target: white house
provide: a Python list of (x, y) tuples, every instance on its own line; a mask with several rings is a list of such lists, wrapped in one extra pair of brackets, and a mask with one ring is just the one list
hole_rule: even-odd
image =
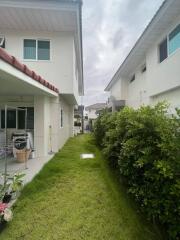
[[(80, 0), (70, 0), (66, 1), (54, 0), (49, 1), (45, 0), (0, 0), (0, 105), (0, 121), (0, 142), (4, 141), (3, 136), (5, 125), (4, 120), (5, 108), (7, 108), (7, 137), (10, 142), (12, 133), (24, 130), (30, 131), (33, 137), (36, 158), (47, 157), (50, 151), (57, 152), (71, 135), (73, 135), (73, 117), (74, 105), (78, 104), (79, 96), (82, 96), (84, 91), (83, 83), (82, 40), (81, 9), (82, 4)], [(25, 113), (21, 111), (21, 107), (26, 108), (26, 124), (25, 122)]]
[(90, 105), (85, 108), (88, 118), (89, 119), (93, 120), (97, 118), (98, 116), (98, 111), (99, 111), (105, 108), (106, 107), (106, 103), (95, 103), (97, 104)]
[(125, 105), (137, 108), (143, 104), (154, 104), (159, 101), (166, 100), (171, 104), (171, 108), (180, 107), (180, 0), (165, 0), (164, 2), (130, 52), (109, 83), (105, 90), (110, 92), (109, 106), (113, 108), (114, 106), (121, 107)]

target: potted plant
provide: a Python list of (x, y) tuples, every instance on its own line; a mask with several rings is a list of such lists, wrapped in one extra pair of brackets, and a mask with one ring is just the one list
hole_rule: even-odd
[(16, 199), (19, 195), (21, 188), (22, 190), (23, 184), (23, 176), (24, 178), (25, 174), (15, 174), (15, 175), (11, 177), (8, 174), (5, 184), (0, 184), (0, 230), (1, 232), (4, 228), (7, 222), (11, 221), (13, 216), (11, 208), (11, 201)]

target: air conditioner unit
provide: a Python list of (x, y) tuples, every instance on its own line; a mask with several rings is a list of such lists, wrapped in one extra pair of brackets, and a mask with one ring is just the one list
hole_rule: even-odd
[(1, 48), (5, 48), (5, 37), (1, 36), (0, 37), (0, 46)]

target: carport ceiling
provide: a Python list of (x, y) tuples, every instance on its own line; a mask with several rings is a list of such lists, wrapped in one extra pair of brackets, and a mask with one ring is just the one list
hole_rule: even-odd
[(30, 96), (39, 95), (45, 95), (49, 94), (43, 91), (43, 90), (38, 88), (11, 75), (1, 70), (0, 71), (0, 95), (3, 96), (10, 95), (19, 96), (26, 95)]

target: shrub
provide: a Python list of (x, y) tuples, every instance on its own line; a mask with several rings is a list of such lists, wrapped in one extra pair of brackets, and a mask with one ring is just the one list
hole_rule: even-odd
[[(168, 106), (162, 102), (153, 107), (144, 106), (136, 110), (127, 107), (118, 113), (109, 114), (105, 113), (103, 114), (97, 119), (95, 131), (95, 138), (100, 140), (104, 152), (111, 165), (118, 167), (120, 175), (125, 177), (128, 186), (128, 190), (144, 210), (149, 218), (157, 221), (165, 226), (169, 234), (169, 239), (179, 239), (180, 228), (179, 224), (180, 220), (180, 153), (179, 149), (180, 143), (180, 130), (179, 112), (176, 116), (168, 117), (167, 112)], [(97, 129), (99, 125), (101, 129)]]

